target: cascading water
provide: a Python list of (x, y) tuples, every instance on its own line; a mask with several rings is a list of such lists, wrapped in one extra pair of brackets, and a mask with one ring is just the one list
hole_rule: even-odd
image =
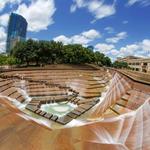
[[(36, 122), (44, 124), (49, 127), (51, 127), (52, 124), (47, 121), (47, 120), (40, 116), (25, 109), (26, 105), (30, 102), (32, 98), (28, 95), (26, 86), (28, 81), (24, 80), (22, 76), (21, 79), (22, 80), (15, 80), (14, 84), (18, 91), (25, 99), (26, 100), (22, 103), (14, 99), (9, 98), (11, 97), (5, 97), (8, 99), (16, 106), (22, 111), (29, 115), (28, 117), (31, 119), (35, 120)], [(73, 110), (77, 107), (77, 105), (67, 102), (68, 103), (64, 102), (65, 103), (53, 103), (49, 104), (41, 105), (41, 110), (51, 113), (58, 116), (58, 117), (62, 117), (63, 116), (69, 112)], [(82, 116), (74, 120), (74, 119), (69, 123), (65, 126), (67, 127), (74, 126), (79, 126), (87, 123), (88, 122), (87, 118), (83, 119), (84, 118), (84, 114), (82, 118)], [(95, 107), (98, 107), (98, 104), (100, 104), (103, 100), (106, 94), (106, 92), (100, 92), (101, 94), (100, 98), (99, 96), (100, 101)], [(100, 78), (94, 77), (92, 78), (97, 81), (98, 85), (100, 82)], [(68, 97), (69, 96), (73, 94), (73, 92), (69, 92), (69, 89), (67, 92)], [(106, 86), (105, 89), (107, 90), (109, 87), (110, 86)], [(77, 97), (80, 99), (85, 99), (82, 97)], [(69, 87), (71, 85), (70, 83)], [(73, 87), (75, 88), (74, 85)], [(82, 76), (81, 74), (80, 76)]]
[(16, 106), (16, 107), (22, 111), (26, 108), (25, 107), (30, 100), (31, 102), (31, 99), (28, 95), (26, 89), (26, 81), (24, 80), (18, 80), (20, 81), (16, 80), (14, 81), (14, 85), (19, 93), (25, 98), (25, 101), (22, 103), (15, 99), (7, 96), (0, 95), (0, 97), (6, 98), (10, 101), (11, 101), (12, 104)]
[(106, 94), (106, 95), (101, 103), (100, 102), (98, 106), (97, 104), (97, 106), (94, 110), (92, 114), (91, 112), (91, 117), (94, 118), (99, 118), (100, 115), (110, 106), (118, 100), (120, 99), (123, 94), (125, 94), (126, 91), (132, 88), (131, 87), (131, 86), (129, 82), (128, 82), (121, 76), (117, 73), (116, 73), (113, 78), (110, 84), (110, 86), (107, 91)]

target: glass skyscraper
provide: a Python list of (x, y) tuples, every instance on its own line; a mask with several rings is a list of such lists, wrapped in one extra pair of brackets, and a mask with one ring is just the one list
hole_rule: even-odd
[(26, 19), (20, 15), (13, 13), (11, 13), (9, 20), (8, 26), (7, 39), (6, 51), (8, 54), (18, 41), (22, 41), (26, 39), (27, 25), (28, 25)]

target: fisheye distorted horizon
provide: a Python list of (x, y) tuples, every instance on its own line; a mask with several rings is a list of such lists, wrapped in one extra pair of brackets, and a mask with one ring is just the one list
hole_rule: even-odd
[(9, 15), (13, 12), (23, 16), (28, 22), (28, 26), (27, 39), (31, 38), (35, 40), (51, 40), (60, 41), (66, 44), (81, 44), (84, 46), (88, 46), (92, 45), (94, 47), (94, 51), (99, 51), (110, 57), (113, 61), (118, 57), (122, 57), (130, 55), (133, 55), (141, 57), (150, 57), (150, 34), (149, 30), (150, 20), (149, 21), (150, 13), (150, 0), (128, 0), (124, 1), (114, 0), (109, 1), (107, 0), (61, 0), (63, 1), (55, 0), (5, 0), (0, 3), (0, 53), (5, 52), (6, 48), (7, 29), (9, 17)]

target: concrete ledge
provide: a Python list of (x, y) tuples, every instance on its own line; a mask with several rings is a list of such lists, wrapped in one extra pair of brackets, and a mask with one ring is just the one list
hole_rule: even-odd
[(68, 116), (65, 116), (63, 117), (58, 118), (56, 122), (57, 122), (64, 125), (68, 123), (74, 119)]

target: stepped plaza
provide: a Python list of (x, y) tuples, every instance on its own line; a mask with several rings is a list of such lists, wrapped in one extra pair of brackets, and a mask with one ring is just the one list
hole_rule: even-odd
[(0, 150), (28, 150), (45, 150), (49, 149), (53, 150), (80, 150), (84, 149), (89, 150), (97, 150), (99, 149), (106, 150), (110, 148), (113, 150), (150, 150), (150, 144), (149, 139), (150, 131), (150, 75), (145, 73), (138, 73), (134, 71), (118, 70), (98, 67), (94, 65), (50, 65), (45, 67), (23, 68), (5, 69), (1, 71), (0, 76), (0, 122), (1, 126), (0, 131)]

